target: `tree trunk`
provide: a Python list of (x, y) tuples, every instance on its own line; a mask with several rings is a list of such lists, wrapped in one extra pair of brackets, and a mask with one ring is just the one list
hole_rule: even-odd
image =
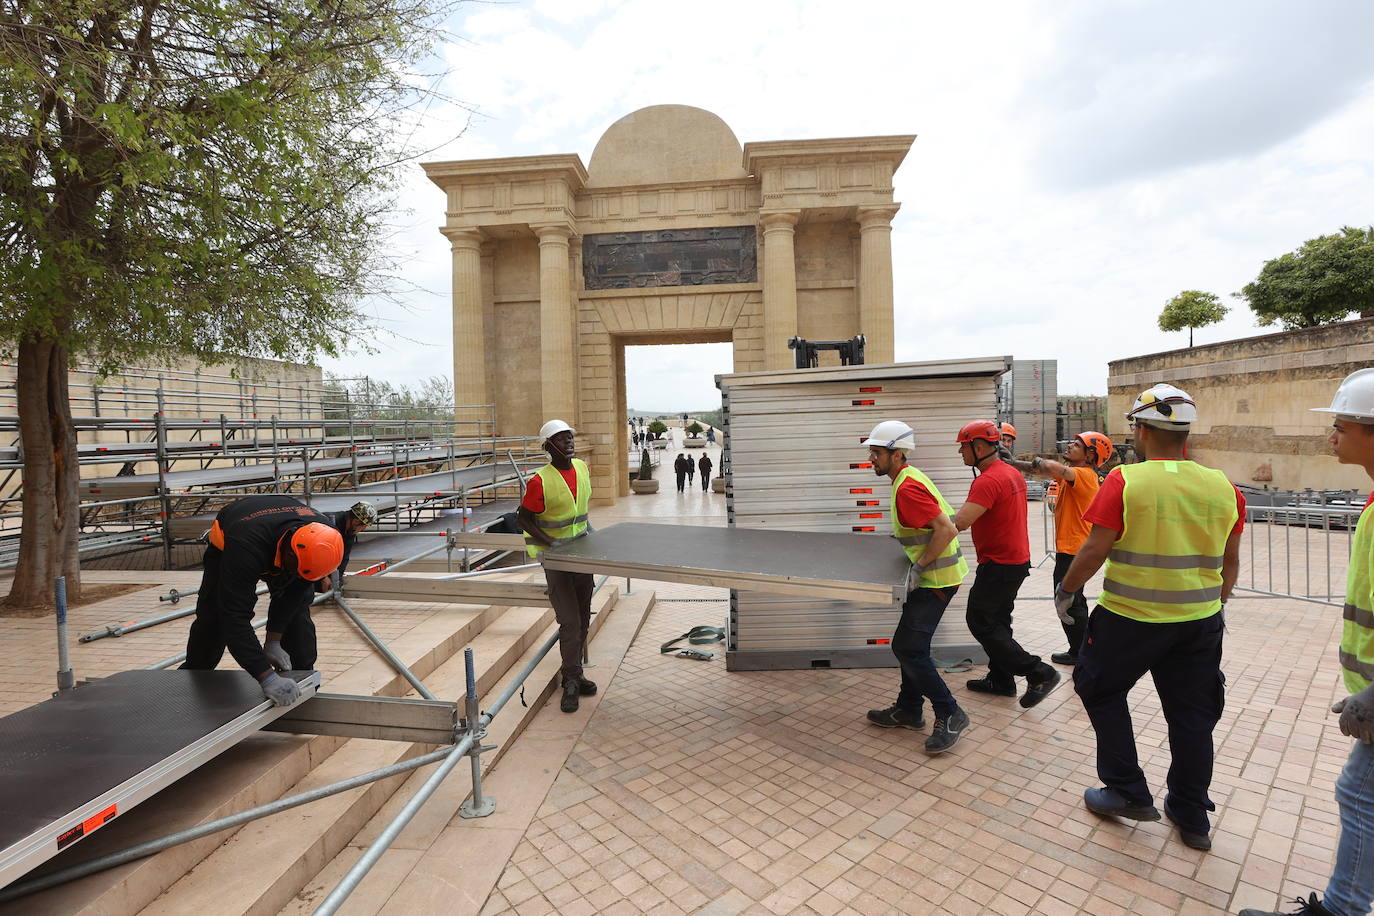
[(0, 616), (6, 609), (53, 607), (53, 579), (65, 575), (69, 601), (80, 598), (80, 573), (77, 547), (79, 527), (79, 466), (68, 391), (68, 351), (50, 340), (33, 337), (19, 341), (17, 390), (24, 464), (20, 550), (14, 580), (8, 597), (0, 605)]

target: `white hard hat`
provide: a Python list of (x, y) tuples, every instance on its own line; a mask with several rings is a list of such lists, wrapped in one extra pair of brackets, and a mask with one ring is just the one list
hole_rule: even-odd
[(908, 452), (915, 448), (915, 434), (913, 429), (906, 423), (896, 420), (890, 420), (879, 423), (861, 444), (865, 447), (877, 446), (893, 450)]
[(542, 440), (546, 441), (555, 435), (564, 431), (571, 432), (575, 432), (571, 426), (562, 420), (554, 419), (546, 422), (539, 431), (539, 435)]
[(1337, 414), (1338, 418), (1347, 419), (1363, 423), (1374, 423), (1374, 368), (1366, 368), (1355, 371), (1346, 377), (1336, 391), (1330, 407), (1322, 408), (1312, 408), (1313, 411)]
[(1187, 430), (1198, 417), (1195, 403), (1189, 394), (1178, 387), (1164, 383), (1159, 383), (1141, 393), (1136, 399), (1131, 409), (1126, 415), (1127, 421), (1144, 423), (1164, 430)]

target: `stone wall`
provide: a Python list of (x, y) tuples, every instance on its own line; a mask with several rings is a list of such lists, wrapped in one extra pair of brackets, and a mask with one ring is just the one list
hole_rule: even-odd
[(1328, 405), (1340, 381), (1351, 372), (1374, 364), (1374, 319), (1359, 319), (1310, 329), (1283, 332), (1109, 362), (1108, 395), (1108, 433), (1115, 439), (1126, 439), (1124, 415), (1139, 392), (1158, 382), (1170, 382), (1188, 391), (1196, 399), (1200, 418), (1190, 438), (1190, 453), (1202, 463), (1222, 469), (1237, 483), (1288, 489), (1315, 488), (1370, 489), (1370, 481), (1361, 468), (1336, 464), (1325, 441), (1331, 417), (1309, 409)]

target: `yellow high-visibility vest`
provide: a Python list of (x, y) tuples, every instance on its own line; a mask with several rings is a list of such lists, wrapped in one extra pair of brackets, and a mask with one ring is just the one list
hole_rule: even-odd
[(1364, 690), (1374, 679), (1374, 580), (1371, 576), (1370, 564), (1374, 557), (1374, 522), (1370, 522), (1371, 511), (1363, 511), (1359, 518), (1351, 548), (1342, 636), (1339, 653), (1346, 690), (1353, 694)]
[[(909, 478), (923, 485), (934, 497), (945, 515), (950, 516), (954, 512), (936, 486), (924, 473), (913, 467), (905, 466), (892, 485), (890, 513), (893, 533), (909, 559), (914, 565), (933, 536), (933, 527), (909, 528), (899, 522), (897, 507), (897, 492), (902, 483)], [(957, 537), (952, 539), (936, 560), (921, 572), (918, 588), (941, 588), (960, 585), (970, 569), (962, 555)]]
[(1119, 467), (1123, 480), (1124, 530), (1107, 557), (1105, 580), (1099, 603), (1116, 614), (1144, 622), (1178, 622), (1207, 618), (1221, 608), (1222, 564), (1225, 546), (1238, 517), (1235, 490), (1223, 472), (1185, 460), (1159, 460)]
[[(576, 473), (577, 493), (575, 499), (561, 472), (550, 463), (540, 468), (537, 474), (541, 481), (545, 505), (544, 511), (535, 515), (536, 525), (547, 535), (555, 540), (572, 539), (585, 535), (588, 525), (588, 507), (591, 487), (587, 466), (581, 459), (573, 458), (571, 462)], [(548, 548), (538, 543), (526, 533), (525, 538), (529, 557), (534, 558)]]

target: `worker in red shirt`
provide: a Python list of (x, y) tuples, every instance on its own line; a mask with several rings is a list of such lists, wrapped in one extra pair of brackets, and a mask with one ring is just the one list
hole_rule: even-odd
[(1012, 615), (1018, 590), (1031, 569), (1027, 521), (1027, 488), (1023, 476), (1001, 459), (1001, 431), (992, 420), (975, 420), (964, 425), (956, 435), (963, 462), (977, 472), (967, 499), (953, 519), (959, 532), (971, 527), (977, 562), (974, 582), (969, 592), (966, 614), (968, 628), (989, 656), (989, 671), (985, 678), (969, 680), (966, 686), (972, 691), (1010, 697), (1017, 695), (1015, 676), (1025, 676), (1028, 685), (1019, 702), (1024, 709), (1034, 706), (1059, 685), (1062, 679), (1053, 667), (1023, 649), (1013, 637)]

